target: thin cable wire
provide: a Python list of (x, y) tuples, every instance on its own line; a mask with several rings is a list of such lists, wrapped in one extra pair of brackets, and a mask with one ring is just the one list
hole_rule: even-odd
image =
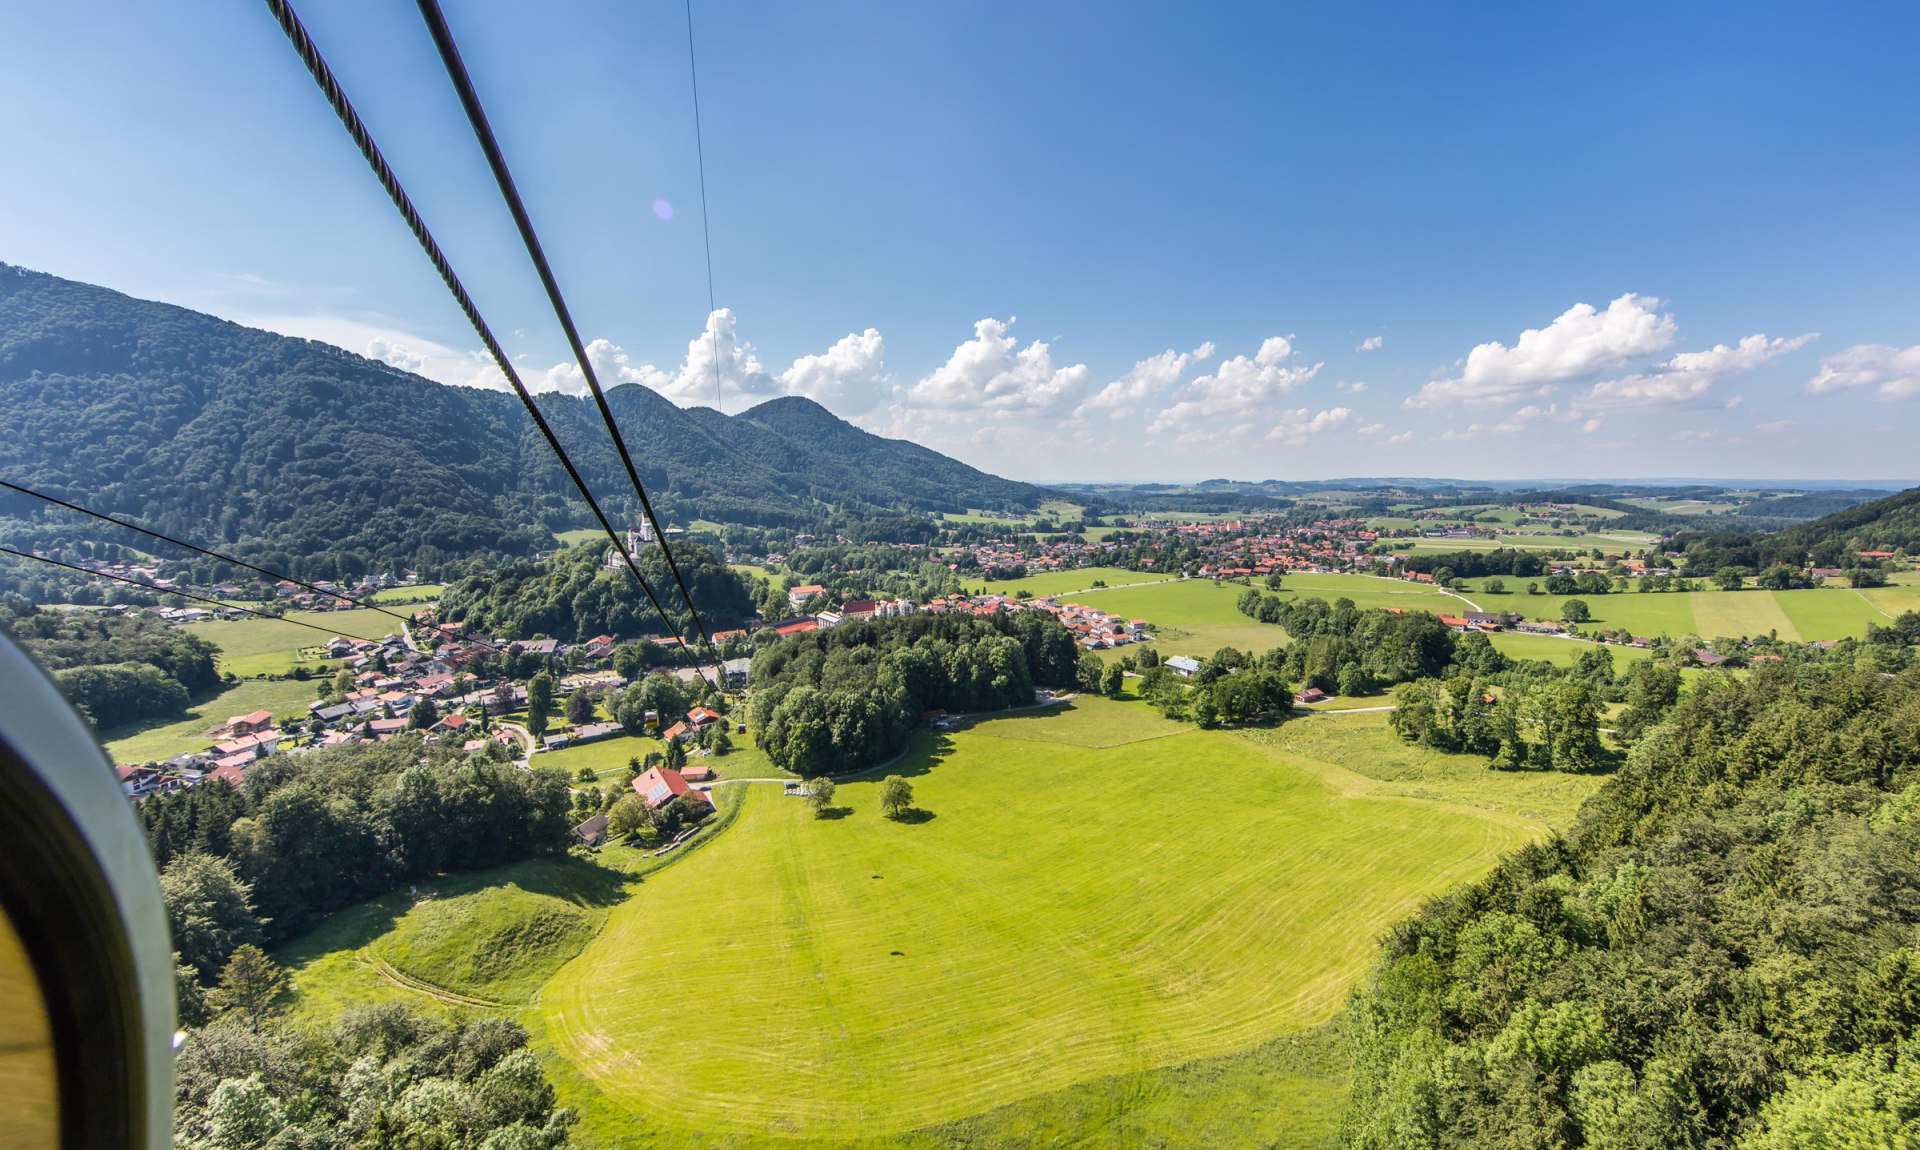
[(687, 644), (642, 574), (620, 535), (616, 532), (540, 410), (402, 186), (288, 0), (264, 0), (307, 69), (468, 320), (623, 560), (678, 646), (684, 660), (697, 670)]
[(696, 139), (696, 149), (709, 305), (708, 325), (712, 336), (712, 350), (716, 388), (716, 409), (724, 413), (718, 334), (713, 328), (716, 308), (710, 233), (710, 222), (704, 166), (704, 150), (699, 101), (691, 0), (685, 1), (689, 54), (689, 64)]
[(628, 476), (694, 624), (712, 659), (719, 656), (686, 584), (601, 385), (501, 149), (438, 1), (417, 0), (417, 5), (508, 208)]
[(66, 569), (92, 577), (105, 578), (137, 587), (162, 595), (172, 595), (213, 605), (225, 609), (236, 610), (314, 630), (325, 634), (352, 639), (385, 648), (401, 649), (416, 653), (402, 643), (394, 643), (384, 639), (376, 639), (284, 617), (267, 612), (172, 588), (161, 587), (127, 577), (93, 570), (85, 567), (0, 545), (0, 552)]
[[(201, 555), (251, 571), (268, 578), (289, 583), (315, 593), (364, 609), (374, 611), (408, 624), (414, 622), (414, 618), (339, 592), (327, 590), (311, 583), (261, 567), (231, 555), (204, 548), (173, 536), (142, 527), (134, 523), (0, 478), (0, 487), (133, 531)], [(506, 653), (509, 648), (480, 637), (470, 637), (462, 641), (478, 644), (496, 653)]]
[(406, 623), (413, 621), (410, 617), (339, 592), (329, 591), (313, 584), (263, 568), (236, 557), (207, 549), (163, 533), (148, 529), (123, 519), (82, 506), (0, 478), (0, 487), (124, 528), (219, 561), (252, 571), (267, 578), (290, 583), (307, 590), (361, 608), (375, 611)]

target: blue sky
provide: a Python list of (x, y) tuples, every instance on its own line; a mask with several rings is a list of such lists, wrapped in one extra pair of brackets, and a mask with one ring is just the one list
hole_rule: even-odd
[[(684, 10), (680, 2), (531, 5), (448, 1), (448, 14), (604, 378), (643, 382), (684, 403), (714, 403), (715, 347), (728, 411), (786, 392), (811, 395), (870, 429), (913, 438), (999, 473), (1030, 479), (1304, 478), (1335, 475), (1908, 477), (1920, 412), (1920, 75), (1910, 64), (1920, 11), (1909, 6), (1475, 6), (694, 4), (718, 313), (709, 317)], [(336, 343), (451, 382), (500, 383), (261, 4), (107, 5), (82, 1), (0, 15), (0, 259)], [(580, 387), (412, 5), (334, 0), (301, 13), (526, 376), (543, 387)]]

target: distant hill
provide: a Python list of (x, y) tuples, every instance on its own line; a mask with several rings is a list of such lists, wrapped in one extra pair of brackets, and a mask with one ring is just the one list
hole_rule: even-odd
[(1766, 535), (1713, 532), (1681, 534), (1676, 541), (1689, 552), (1690, 561), (1710, 568), (1731, 565), (1761, 568), (1776, 563), (1845, 567), (1856, 565), (1859, 551), (1903, 551), (1909, 555), (1920, 553), (1920, 486)]
[[(550, 530), (590, 524), (587, 512), (512, 394), (445, 386), (328, 345), (264, 332), (169, 305), (0, 263), (0, 475), (209, 545), (291, 560), (324, 552), (356, 554), (375, 566), (427, 562), (488, 552), (522, 555), (550, 544)], [(1031, 510), (1052, 493), (987, 474), (918, 446), (865, 433), (808, 400), (786, 397), (734, 416), (679, 408), (647, 388), (624, 384), (608, 394), (660, 513), (672, 519), (806, 527), (848, 517), (985, 508)], [(608, 510), (629, 521), (639, 512), (590, 400), (548, 393), (538, 400)], [(0, 538), (31, 543), (72, 538), (76, 532), (39, 521), (40, 504), (6, 492), (0, 500)]]

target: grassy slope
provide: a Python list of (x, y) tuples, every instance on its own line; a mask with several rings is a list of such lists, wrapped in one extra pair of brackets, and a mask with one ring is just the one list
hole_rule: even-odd
[(1024, 589), (1036, 596), (1058, 595), (1090, 589), (1095, 581), (1102, 581), (1111, 586), (1167, 581), (1176, 577), (1171, 574), (1128, 570), (1110, 567), (1092, 567), (1034, 574), (1021, 579), (995, 582), (962, 579), (969, 587), (984, 586), (994, 593), (1012, 594)]
[[(623, 782), (630, 757), (644, 759), (649, 751), (664, 751), (664, 741), (648, 736), (617, 736), (612, 738), (553, 751), (543, 751), (533, 757), (532, 766), (562, 768), (571, 780), (583, 766), (593, 768), (602, 787)], [(748, 736), (735, 736), (735, 749), (726, 755), (700, 757), (695, 760), (712, 767), (719, 778), (790, 777), (790, 773), (773, 766), (762, 751), (750, 745)]]
[[(323, 657), (302, 659), (302, 651), (325, 643), (331, 635), (348, 635), (377, 640), (400, 629), (402, 622), (378, 611), (355, 609), (335, 612), (288, 612), (285, 619), (270, 619), (251, 616), (233, 621), (211, 621), (186, 625), (187, 630), (222, 647), (221, 669), (243, 677), (262, 674), (283, 674), (302, 662), (312, 669), (334, 666)], [(315, 631), (299, 622), (309, 623), (324, 630)]]
[[(1563, 819), (1591, 781), (1489, 774), (1477, 765), (1422, 762), (1405, 769), (1435, 776), (1379, 782), (1265, 735), (1172, 729), (1130, 705), (1088, 700), (1065, 714), (996, 719), (918, 753), (905, 768), (931, 821), (900, 825), (877, 817), (873, 783), (842, 786), (848, 817), (820, 822), (770, 788), (753, 788), (739, 830), (655, 878), (541, 994), (542, 1030), (597, 1088), (578, 1098), (601, 1131), (660, 1129), (657, 1144), (675, 1144), (674, 1130), (857, 1136), (890, 1133), (1123, 1071), (1133, 1074), (1239, 1050), (1328, 1020), (1365, 964), (1377, 933), (1423, 897), (1483, 871), (1498, 853)], [(636, 1006), (692, 981), (699, 1003), (686, 1026), (635, 1025)], [(1376, 715), (1353, 721), (1363, 761), (1385, 746)], [(1120, 725), (1147, 737), (1107, 746)]]
[(293, 714), (304, 716), (308, 705), (316, 698), (317, 683), (292, 680), (243, 680), (194, 705), (183, 719), (140, 728), (110, 729), (102, 732), (102, 742), (115, 762), (148, 762), (185, 752), (203, 750), (210, 744), (209, 732), (231, 716), (265, 709), (273, 712), (277, 720)]

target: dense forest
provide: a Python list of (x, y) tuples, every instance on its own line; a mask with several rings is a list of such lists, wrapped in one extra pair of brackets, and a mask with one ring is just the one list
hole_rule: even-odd
[(11, 636), (52, 673), (66, 695), (90, 718), (105, 717), (116, 723), (183, 715), (192, 697), (213, 688), (219, 680), (215, 661), (218, 647), (139, 610), (121, 614), (45, 611), (22, 603), (0, 602), (0, 632)]
[(430, 1150), (473, 1147), (483, 1150), (556, 1150), (568, 1146), (575, 1115), (555, 1105), (555, 1094), (520, 1024), (502, 1017), (453, 1022), (393, 1002), (348, 1007), (323, 1026), (302, 1027), (277, 1018), (273, 1010), (277, 972), (257, 962), (229, 993), (239, 1001), (208, 1024), (188, 1029), (178, 1054), (174, 1144), (182, 1150), (226, 1150), (379, 1147)]
[(1490, 877), (1439, 898), (1393, 931), (1370, 979), (1354, 998), (1349, 1029), (1356, 1074), (1348, 1140), (1353, 1147), (1772, 1147), (1905, 1145), (1920, 1134), (1920, 1069), (1910, 1047), (1920, 1015), (1920, 670), (1885, 671), (1882, 646), (1859, 643), (1826, 658), (1758, 664), (1745, 680), (1715, 674), (1696, 682), (1635, 743), (1623, 768), (1586, 805), (1570, 834), (1510, 855)]
[(750, 705), (755, 739), (776, 765), (808, 776), (857, 770), (886, 761), (905, 748), (907, 736), (926, 710), (989, 711), (1033, 704), (1035, 685), (1070, 687), (1076, 682), (1078, 650), (1070, 633), (1054, 618), (1036, 611), (982, 617), (922, 614), (845, 624), (831, 629), (790, 635), (761, 649), (754, 657)]
[[(603, 563), (610, 545), (597, 541), (562, 549), (543, 562), (519, 560), (484, 569), (448, 586), (438, 605), (438, 617), (505, 640), (551, 637), (577, 643), (604, 633), (618, 639), (660, 635), (663, 629), (658, 615), (630, 571), (609, 569)], [(709, 548), (684, 542), (673, 549), (679, 570), (709, 631), (739, 628), (757, 606), (749, 580), (719, 561)], [(697, 634), (660, 549), (648, 546), (633, 556), (674, 626), (685, 638), (697, 643)]]
[(1742, 567), (1757, 570), (1780, 564), (1797, 567), (1805, 565), (1851, 568), (1860, 566), (1857, 551), (1920, 552), (1920, 487), (1843, 510), (1812, 522), (1797, 524), (1773, 534), (1710, 531), (1681, 533), (1674, 544), (1687, 553), (1689, 566), (1709, 572), (1724, 567)]
[[(0, 475), (299, 576), (330, 578), (405, 565), (430, 569), (478, 556), (528, 555), (549, 545), (551, 530), (588, 524), (587, 512), (514, 396), (505, 392), (445, 386), (331, 346), (251, 329), (198, 313), (0, 263), (0, 408), (8, 411), (10, 434), (0, 441)], [(805, 398), (785, 397), (736, 416), (678, 407), (643, 386), (622, 385), (608, 396), (658, 508), (671, 519), (790, 525), (974, 507), (1026, 509), (1049, 497), (1042, 489), (985, 474), (922, 447), (861, 432)], [(590, 401), (550, 392), (539, 403), (610, 512), (630, 520), (640, 513)], [(21, 495), (0, 495), (0, 543), (38, 548), (100, 533)]]
[[(272, 755), (250, 768), (244, 786), (205, 785), (147, 799), (138, 809), (164, 883), (177, 866), (207, 857), (220, 861), (249, 886), (257, 937), (272, 942), (295, 937), (330, 913), (411, 880), (564, 852), (569, 841), (571, 801), (565, 776), (556, 770), (516, 770), (503, 750), (468, 755), (446, 746), (427, 747), (410, 735), (384, 743), (306, 750), (298, 756)], [(171, 902), (176, 947), (204, 977), (218, 971), (232, 947), (192, 929), (193, 918)], [(239, 926), (230, 923), (217, 937), (230, 940)]]

